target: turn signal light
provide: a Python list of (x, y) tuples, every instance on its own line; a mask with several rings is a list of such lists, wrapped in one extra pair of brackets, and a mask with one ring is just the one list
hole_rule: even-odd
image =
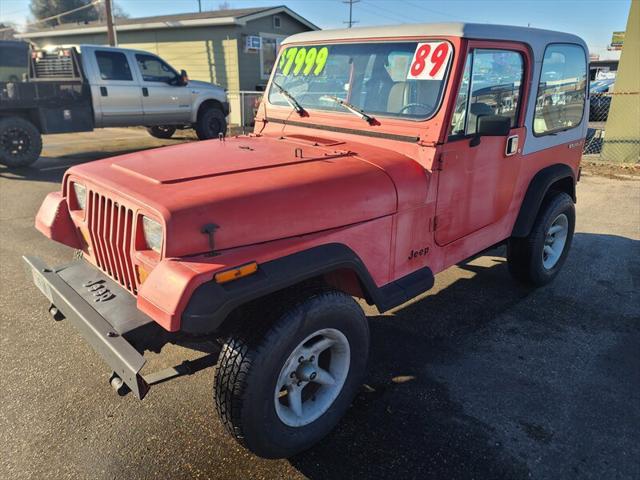
[(146, 268), (142, 265), (136, 265), (135, 267), (138, 278), (138, 280), (139, 284), (143, 284), (146, 280), (149, 275), (149, 273)]
[(220, 284), (226, 283), (252, 274), (256, 272), (258, 268), (257, 262), (252, 262), (247, 264), (243, 265), (227, 270), (216, 273), (214, 277), (215, 281)]

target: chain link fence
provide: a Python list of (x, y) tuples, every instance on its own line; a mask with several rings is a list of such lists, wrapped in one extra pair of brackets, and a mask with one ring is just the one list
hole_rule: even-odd
[(230, 121), (230, 128), (237, 133), (247, 133), (253, 131), (254, 122), (256, 113), (264, 92), (260, 91), (246, 91), (232, 91), (228, 92), (228, 96), (231, 108)]
[(640, 163), (640, 112), (638, 108), (638, 98), (631, 97), (640, 94), (640, 92), (607, 92), (605, 93), (590, 93), (589, 127), (583, 151), (584, 159), (589, 160), (602, 161), (618, 163)]

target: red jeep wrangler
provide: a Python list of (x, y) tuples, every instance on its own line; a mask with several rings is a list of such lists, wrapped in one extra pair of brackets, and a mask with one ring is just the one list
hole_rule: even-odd
[(111, 385), (144, 398), (150, 385), (179, 374), (176, 369), (142, 376), (143, 353), (184, 337), (223, 338), (215, 379), (215, 404), (225, 426), (242, 445), (264, 457), (286, 457), (311, 446), (338, 424), (364, 379), (369, 347), (368, 322), (354, 296), (387, 312), (431, 288), (436, 273), (498, 244), (506, 243), (509, 268), (518, 280), (541, 286), (555, 278), (565, 261), (575, 229), (575, 188), (587, 122), (587, 47), (579, 37), (557, 32), (506, 26), (466, 24), (426, 24), (302, 33), (284, 41), (251, 135), (169, 147), (98, 161), (68, 169), (60, 192), (49, 194), (37, 215), (36, 226), (45, 236), (82, 251), (85, 259), (54, 269), (34, 258), (25, 258), (35, 282), (50, 302), (54, 319), (69, 319), (113, 369)]

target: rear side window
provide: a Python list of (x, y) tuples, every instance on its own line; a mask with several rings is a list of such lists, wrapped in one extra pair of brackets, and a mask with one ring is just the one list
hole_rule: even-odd
[(96, 51), (96, 57), (102, 81), (103, 80), (133, 81), (133, 79), (130, 66), (125, 55), (121, 52), (101, 51)]
[(587, 68), (584, 50), (579, 45), (565, 44), (551, 44), (546, 48), (543, 61), (534, 117), (533, 131), (536, 136), (552, 133), (573, 128), (579, 125), (582, 120), (586, 95)]
[(28, 62), (28, 51), (26, 46), (12, 46), (0, 46), (0, 67), (6, 67), (27, 68)]

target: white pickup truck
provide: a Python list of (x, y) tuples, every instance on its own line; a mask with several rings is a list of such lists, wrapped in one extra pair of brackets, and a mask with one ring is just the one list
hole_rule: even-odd
[[(36, 161), (42, 149), (41, 134), (68, 133), (111, 127), (145, 126), (151, 135), (160, 138), (170, 138), (177, 129), (194, 128), (199, 139), (216, 138), (226, 133), (228, 115), (230, 110), (227, 95), (223, 88), (209, 83), (189, 80), (184, 69), (179, 73), (160, 57), (145, 51), (89, 45), (84, 45), (79, 48), (60, 48), (53, 50), (36, 50), (24, 48), (28, 70), (26, 81), (0, 82), (0, 162), (11, 167), (27, 166)], [(0, 42), (0, 49), (20, 48), (14, 44)]]

